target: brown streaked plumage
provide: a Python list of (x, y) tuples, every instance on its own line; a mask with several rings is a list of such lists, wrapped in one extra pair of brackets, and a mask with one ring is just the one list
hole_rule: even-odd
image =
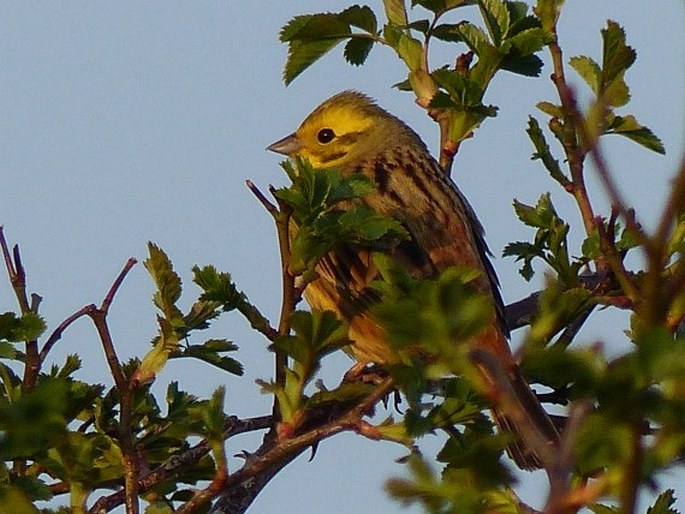
[[(452, 266), (472, 268), (484, 272), (473, 283), (477, 291), (490, 296), (493, 300), (494, 312), (491, 326), (476, 338), (476, 346), (497, 361), (505, 372), (520, 408), (527, 420), (528, 433), (531, 428), (552, 446), (558, 443), (558, 434), (536, 397), (522, 378), (507, 341), (508, 334), (496, 274), (490, 262), (482, 228), (473, 210), (452, 180), (446, 175), (416, 133), (400, 120), (379, 107), (364, 94), (346, 90), (325, 101), (304, 120), (296, 132), (270, 146), (270, 150), (290, 156), (308, 159), (314, 167), (336, 168), (343, 174), (363, 173), (377, 185), (377, 191), (364, 197), (363, 201), (376, 212), (400, 221), (411, 237), (391, 251), (392, 258), (402, 264), (415, 277), (433, 277)], [(368, 309), (376, 299), (367, 286), (379, 277), (368, 251), (352, 246), (343, 246), (325, 256), (317, 267), (318, 279), (307, 286), (303, 296), (313, 308), (334, 311), (348, 322), (353, 354), (360, 362), (386, 363), (394, 360), (383, 329), (370, 315)], [(540, 465), (536, 456), (521, 440), (509, 448), (509, 452), (521, 469), (534, 469)], [(495, 411), (495, 419), (503, 429), (517, 433), (520, 420), (514, 422), (512, 417)], [(486, 382), (495, 382), (482, 365), (477, 365)]]

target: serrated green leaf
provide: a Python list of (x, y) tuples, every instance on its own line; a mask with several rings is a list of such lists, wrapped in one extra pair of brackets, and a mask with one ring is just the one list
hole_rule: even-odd
[(362, 65), (366, 60), (373, 46), (374, 41), (368, 38), (352, 37), (344, 47), (344, 58), (351, 64), (357, 66)]
[(610, 83), (620, 76), (635, 62), (637, 54), (634, 49), (626, 44), (626, 38), (624, 29), (615, 21), (607, 20), (607, 29), (602, 29), (603, 49), (602, 74), (602, 82), (606, 85)]
[(491, 44), (486, 33), (479, 27), (469, 22), (462, 22), (455, 26), (455, 30), (457, 30), (461, 41), (462, 41), (475, 53), (480, 56), (485, 55), (489, 53), (496, 52), (496, 48)]
[(0, 359), (4, 359), (15, 360), (20, 354), (16, 349), (14, 345), (8, 342), (4, 342), (0, 341)]
[[(535, 150), (531, 158), (533, 160), (540, 159), (548, 171), (551, 177), (564, 187), (569, 181), (561, 169), (558, 161), (552, 156), (550, 148), (542, 131), (535, 117), (529, 116), (526, 132), (534, 146)], [(551, 104), (547, 105), (543, 101), (542, 106), (539, 103), (537, 107), (542, 109), (546, 108), (552, 112), (556, 112), (556, 106)]]
[(586, 237), (581, 246), (582, 255), (587, 258), (593, 260), (597, 258), (601, 255), (599, 233), (596, 228), (591, 234)]
[(519, 56), (512, 52), (503, 58), (500, 63), (500, 68), (526, 77), (538, 77), (540, 74), (544, 65), (543, 61), (538, 56), (534, 55)]
[(400, 26), (404, 26), (408, 24), (406, 8), (404, 0), (383, 0), (384, 9), (385, 9), (386, 16), (390, 23)]
[(46, 324), (40, 315), (30, 312), (28, 312), (19, 317), (13, 312), (0, 313), (0, 340), (4, 339), (10, 342), (19, 342), (35, 340), (46, 330)]
[(440, 24), (433, 28), (431, 34), (434, 38), (445, 41), (452, 42), (461, 42), (463, 39), (460, 32), (459, 28), (460, 24)]
[(635, 117), (631, 115), (623, 116), (616, 116), (606, 133), (611, 134), (617, 134), (626, 137), (647, 148), (660, 154), (665, 154), (665, 148), (661, 140), (648, 128), (643, 126), (637, 121)]
[(430, 22), (425, 19), (420, 19), (422, 20), (417, 20), (409, 24), (407, 28), (418, 31), (425, 35), (426, 35), (430, 27)]
[(655, 501), (654, 504), (647, 509), (647, 514), (679, 514), (679, 511), (673, 507), (676, 501), (673, 489), (667, 489), (661, 493)]
[(236, 351), (239, 348), (233, 343), (224, 339), (211, 339), (200, 345), (189, 345), (171, 352), (170, 358), (192, 357), (217, 367), (222, 370), (238, 376), (242, 376), (244, 371), (242, 364), (235, 359), (226, 356), (220, 355), (220, 353)]
[(602, 71), (600, 67), (592, 58), (585, 56), (574, 56), (569, 61), (570, 66), (581, 76), (595, 94), (598, 95), (600, 91), (602, 79)]
[[(528, 6), (526, 2), (520, 1), (506, 1), (505, 6), (509, 12), (510, 24), (518, 23), (525, 19), (528, 11)], [(529, 15), (527, 18), (531, 18), (536, 19)], [(539, 21), (537, 21), (537, 25), (539, 26)]]
[(226, 416), (223, 409), (225, 400), (225, 387), (221, 386), (216, 389), (212, 395), (211, 399), (202, 407), (202, 416), (205, 426), (207, 438), (215, 442), (223, 442), (223, 432), (226, 420)]
[(539, 27), (536, 27), (521, 31), (515, 35), (507, 39), (502, 49), (508, 52), (516, 49), (516, 56), (528, 56), (542, 49), (549, 41), (549, 33)]
[(446, 6), (445, 0), (412, 0), (411, 3), (412, 7), (419, 5), (435, 13), (439, 11), (444, 10)]
[(529, 206), (514, 199), (513, 205), (518, 218), (526, 225), (537, 228), (549, 228), (553, 219), (557, 217), (556, 212), (551, 202), (551, 197), (549, 192), (541, 195), (536, 206)]
[(294, 42), (290, 43), (285, 67), (283, 73), (283, 79), (286, 86), (290, 84), (296, 78), (309, 67), (331, 50), (343, 40), (341, 39), (325, 39), (307, 42)]
[(280, 42), (285, 43), (289, 42), (298, 35), (299, 32), (306, 26), (308, 22), (312, 19), (313, 15), (299, 15), (301, 16), (296, 16), (287, 22), (281, 29), (279, 34), (279, 38)]
[(510, 22), (509, 12), (502, 0), (480, 0), (479, 5), (480, 11), (493, 43), (496, 47), (500, 46), (504, 37), (508, 34)]
[[(542, 25), (538, 17), (532, 16), (525, 16), (519, 17), (518, 12), (516, 15), (512, 14), (510, 9), (511, 24), (509, 32), (509, 37), (513, 37), (521, 32), (536, 28), (542, 29)], [(543, 29), (546, 34), (545, 39), (546, 41), (551, 42), (554, 36), (547, 30)], [(527, 5), (526, 10), (527, 12)]]
[[(230, 274), (226, 272), (218, 272), (214, 266), (210, 265), (201, 268), (196, 265), (192, 267), (193, 275), (193, 281), (204, 291), (200, 298), (204, 302), (218, 302), (226, 312), (233, 310), (244, 300), (244, 295), (238, 290), (232, 279)], [(210, 310), (206, 316), (207, 318), (214, 317)]]
[(512, 242), (506, 245), (502, 253), (502, 257), (512, 256), (516, 257), (516, 261), (522, 261), (523, 263), (521, 268), (519, 269), (519, 273), (526, 281), (530, 281), (534, 275), (534, 271), (532, 265), (532, 260), (537, 257), (541, 257), (545, 254), (538, 247), (528, 242), (516, 241), (518, 242)]
[(168, 320), (177, 320), (182, 318), (182, 314), (175, 304), (180, 297), (182, 288), (180, 278), (173, 269), (173, 265), (164, 251), (159, 247), (153, 243), (149, 242), (148, 247), (149, 257), (144, 261), (144, 265), (153, 279), (157, 289), (153, 296), (153, 302), (164, 314)]
[(372, 9), (367, 6), (353, 5), (338, 14), (339, 19), (351, 25), (361, 29), (371, 34), (375, 35), (378, 29), (376, 17)]

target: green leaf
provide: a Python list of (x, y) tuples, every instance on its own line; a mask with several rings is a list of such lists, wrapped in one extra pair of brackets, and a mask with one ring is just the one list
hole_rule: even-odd
[(598, 64), (591, 58), (586, 56), (575, 56), (570, 59), (569, 64), (583, 79), (589, 86), (596, 95), (599, 95), (601, 86), (602, 76), (602, 71)]
[(207, 436), (211, 441), (218, 442), (223, 442), (223, 433), (226, 421), (226, 416), (223, 409), (225, 400), (225, 387), (221, 386), (214, 391), (210, 400), (207, 402), (202, 410), (202, 416), (205, 426)]
[(535, 9), (535, 13), (542, 23), (543, 27), (544, 28), (552, 33), (555, 29), (564, 0), (538, 0)]
[(480, 56), (495, 52), (496, 52), (496, 48), (490, 42), (486, 33), (479, 27), (468, 22), (463, 22), (453, 27), (458, 30), (458, 34), (459, 40), (464, 42), (473, 52)]
[(4, 359), (15, 360), (21, 355), (16, 349), (14, 345), (7, 342), (0, 341), (0, 359)]
[(652, 506), (647, 509), (647, 514), (679, 514), (679, 511), (673, 507), (676, 501), (673, 489), (668, 489), (660, 494)]
[(624, 30), (619, 24), (611, 20), (607, 20), (607, 29), (602, 29), (603, 49), (602, 76), (602, 83), (607, 86), (617, 78), (621, 80), (623, 73), (635, 62), (637, 54), (634, 49), (626, 44), (626, 38)]
[[(298, 16), (289, 21), (282, 29), (280, 35), (281, 42), (288, 43), (288, 54), (283, 74), (284, 82), (288, 85), (300, 74), (344, 39), (351, 34), (350, 26), (339, 14), (329, 13)], [(349, 13), (350, 17), (357, 18), (354, 13)], [(364, 15), (360, 15), (358, 21), (362, 19)]]
[(197, 265), (192, 267), (193, 276), (193, 280), (204, 292), (199, 298), (206, 302), (218, 302), (226, 312), (233, 310), (243, 301), (244, 295), (238, 290), (233, 282), (229, 273), (225, 272), (218, 272), (216, 268), (212, 265), (205, 266), (201, 268)]
[(157, 320), (160, 327), (159, 336), (152, 350), (147, 353), (134, 373), (132, 380), (140, 384), (146, 384), (152, 382), (165, 365), (171, 353), (177, 350), (179, 343), (178, 335), (168, 320), (158, 316)]
[(220, 355), (221, 353), (237, 351), (238, 347), (230, 341), (223, 339), (211, 339), (200, 345), (189, 345), (173, 352), (169, 358), (193, 357), (208, 363), (228, 372), (238, 376), (242, 376), (244, 370), (242, 364), (235, 359), (225, 356)]
[(534, 271), (532, 267), (532, 260), (536, 257), (543, 257), (544, 253), (536, 246), (528, 242), (517, 241), (509, 243), (506, 245), (502, 253), (502, 257), (515, 256), (517, 261), (523, 261), (523, 264), (519, 272), (526, 281), (530, 281), (534, 275)]
[(423, 63), (423, 45), (416, 39), (403, 33), (403, 35), (401, 35), (396, 49), (399, 55), (406, 64), (409, 69), (412, 70), (422, 69)]
[(46, 325), (44, 320), (36, 313), (28, 312), (19, 317), (13, 312), (6, 312), (0, 315), (0, 340), (4, 339), (10, 342), (19, 342), (35, 340), (46, 330)]
[(182, 314), (175, 304), (180, 297), (182, 288), (180, 278), (173, 269), (173, 265), (164, 251), (150, 241), (148, 245), (149, 257), (144, 261), (144, 265), (153, 279), (157, 288), (153, 296), (154, 303), (164, 314), (167, 319), (171, 321), (176, 321), (182, 319)]
[(549, 33), (538, 27), (534, 27), (529, 29), (521, 31), (515, 35), (507, 39), (503, 47), (508, 53), (516, 49), (516, 55), (521, 56), (529, 56), (542, 49), (545, 45), (549, 43)]
[(22, 491), (17, 488), (11, 487), (1, 484), (0, 487), (0, 503), (2, 506), (2, 514), (38, 514), (41, 512)]
[(500, 46), (503, 39), (508, 33), (510, 21), (509, 12), (502, 0), (479, 0), (479, 7), (490, 36), (496, 47)]
[(660, 154), (665, 154), (665, 148), (661, 140), (648, 128), (640, 124), (633, 115), (623, 116), (616, 116), (611, 124), (608, 128), (606, 133), (611, 134), (617, 134), (628, 138), (644, 147)]
[(383, 3), (387, 19), (393, 24), (399, 26), (404, 26), (408, 24), (406, 8), (404, 0), (383, 0)]
[(375, 35), (378, 29), (376, 17), (372, 9), (366, 6), (353, 5), (339, 13), (339, 19), (351, 25), (361, 29), (371, 34)]
[(518, 218), (526, 225), (537, 228), (549, 228), (554, 218), (558, 218), (556, 212), (551, 202), (551, 196), (549, 192), (541, 195), (535, 207), (529, 206), (514, 199), (513, 205)]
[[(561, 119), (563, 116), (563, 110), (561, 106), (550, 102), (544, 101), (536, 103), (536, 107), (541, 111), (553, 118)], [(535, 123), (537, 125), (539, 131), (539, 125), (535, 119)], [(535, 118), (529, 117), (529, 122), (531, 118), (533, 119)]]
[[(31, 499), (33, 501), (47, 501), (53, 498), (53, 495), (50, 489), (46, 483), (39, 479), (28, 475), (14, 477), (11, 481), (11, 484), (18, 490), (22, 491), (26, 497)], [(0, 507), (0, 512), (3, 512), (2, 507)]]
[[(533, 160), (539, 159), (548, 171), (551, 177), (565, 187), (570, 182), (561, 169), (558, 161), (553, 156), (549, 146), (537, 120), (533, 117), (529, 116), (526, 132), (534, 146), (535, 150), (531, 158)], [(550, 109), (557, 106), (551, 106)]]
[(69, 386), (66, 380), (54, 379), (50, 378), (39, 383), (31, 393), (27, 393), (16, 399), (11, 403), (0, 404), (0, 432), (3, 436), (0, 448), (0, 458), (7, 461), (19, 458), (30, 458), (42, 452), (63, 442), (67, 434), (65, 411), (68, 405), (68, 396)]
[(357, 37), (352, 37), (345, 46), (344, 51), (344, 58), (351, 64), (357, 66), (362, 65), (366, 60), (373, 46), (374, 42), (372, 39)]
[(502, 59), (500, 63), (500, 68), (526, 77), (538, 77), (542, 70), (544, 63), (537, 55), (529, 55), (521, 56), (515, 55), (513, 52)]
[(598, 414), (592, 414), (585, 419), (576, 439), (575, 450), (577, 457), (577, 465), (582, 473), (590, 473), (594, 470), (609, 466), (615, 466), (624, 467), (630, 458), (632, 450), (632, 433), (630, 428), (622, 424)]
[(459, 42), (463, 41), (460, 30), (460, 24), (440, 24), (435, 27), (431, 33), (432, 37), (441, 40), (451, 42)]
[(426, 19), (422, 19), (413, 22), (408, 25), (407, 28), (418, 31), (425, 35), (426, 35), (430, 27), (430, 22)]
[(599, 257), (601, 253), (599, 234), (598, 230), (595, 228), (591, 234), (587, 236), (583, 242), (581, 247), (582, 255), (587, 258), (593, 260)]
[(283, 79), (286, 86), (290, 84), (296, 78), (309, 67), (340, 43), (343, 39), (325, 39), (307, 42), (295, 41), (290, 43), (285, 67), (283, 73)]

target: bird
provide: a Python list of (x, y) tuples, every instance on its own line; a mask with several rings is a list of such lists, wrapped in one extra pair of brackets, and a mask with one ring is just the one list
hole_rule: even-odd
[[(475, 345), (486, 359), (494, 359), (503, 371), (518, 407), (514, 409), (493, 407), (493, 417), (500, 430), (513, 433), (516, 440), (507, 447), (507, 452), (519, 468), (529, 470), (541, 468), (540, 456), (525, 440), (532, 430), (550, 449), (558, 445), (559, 433), (536, 396), (524, 379), (508, 344), (509, 333), (504, 316), (504, 307), (497, 278), (484, 237), (484, 229), (468, 201), (450, 177), (433, 157), (419, 135), (405, 123), (381, 107), (366, 94), (348, 89), (333, 96), (313, 110), (293, 133), (268, 146), (268, 150), (293, 158), (307, 160), (314, 169), (335, 169), (344, 176), (361, 173), (375, 184), (375, 190), (360, 200), (378, 214), (399, 221), (409, 236), (392, 250), (391, 258), (415, 278), (434, 278), (447, 269), (456, 266), (478, 270), (481, 276), (471, 283), (477, 292), (492, 300), (492, 318), (487, 329), (475, 336)], [(317, 263), (315, 279), (305, 287), (303, 296), (312, 309), (333, 311), (348, 324), (351, 343), (349, 351), (360, 364), (390, 364), (395, 359), (384, 329), (361, 300), (363, 293), (380, 277), (368, 250), (350, 245), (338, 245)], [(485, 382), (496, 383), (491, 367), (473, 362)]]

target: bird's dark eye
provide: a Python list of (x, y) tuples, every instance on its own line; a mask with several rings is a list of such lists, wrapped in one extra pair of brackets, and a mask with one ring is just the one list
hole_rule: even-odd
[(335, 135), (334, 131), (332, 129), (328, 128), (322, 128), (317, 134), (317, 139), (320, 143), (325, 144), (329, 143), (330, 142), (334, 139)]

